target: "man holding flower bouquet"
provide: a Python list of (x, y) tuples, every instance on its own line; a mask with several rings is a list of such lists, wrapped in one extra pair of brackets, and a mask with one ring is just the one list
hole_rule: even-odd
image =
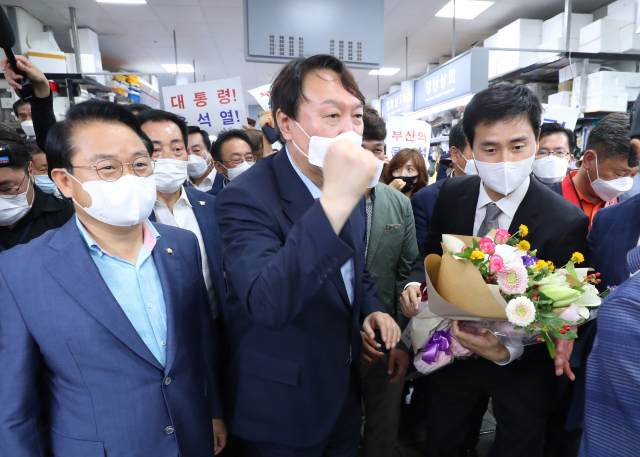
[[(523, 86), (504, 84), (491, 87), (475, 95), (466, 108), (463, 124), (478, 174), (448, 181), (443, 185), (433, 211), (428, 238), (421, 251), (442, 256), (441, 240), (443, 234), (469, 235), (483, 237), (494, 229), (514, 234), (526, 226), (525, 242), (537, 248), (537, 257), (546, 260), (549, 267), (564, 265), (572, 258), (574, 252), (585, 252), (589, 220), (579, 209), (548, 189), (530, 176), (538, 145), (542, 108), (536, 96)], [(547, 420), (573, 376), (568, 363), (574, 340), (560, 340), (556, 342), (555, 367), (545, 344), (536, 344), (523, 348), (509, 348), (485, 328), (477, 334), (467, 333), (454, 320), (450, 332), (460, 345), (477, 355), (449, 365), (429, 375), (428, 398), (428, 428), (429, 456), (456, 457), (463, 443), (471, 412), (477, 400), (488, 394), (493, 400), (493, 412), (497, 421), (496, 438), (489, 455), (493, 457), (541, 457)], [(410, 285), (402, 296), (403, 312), (408, 315), (417, 315), (416, 287)], [(421, 282), (425, 279), (423, 266), (421, 275), (410, 278)]]

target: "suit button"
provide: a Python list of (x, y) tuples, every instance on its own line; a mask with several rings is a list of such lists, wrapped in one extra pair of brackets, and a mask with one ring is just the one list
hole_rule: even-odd
[(169, 426), (164, 429), (165, 434), (170, 435), (174, 433), (174, 428), (171, 426)]
[(164, 384), (167, 386), (170, 385), (170, 384), (172, 380), (170, 377), (168, 377), (164, 380)]

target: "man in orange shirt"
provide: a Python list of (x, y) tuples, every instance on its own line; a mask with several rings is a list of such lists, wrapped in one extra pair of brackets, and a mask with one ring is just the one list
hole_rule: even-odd
[(549, 188), (562, 195), (568, 200), (581, 208), (591, 220), (590, 229), (593, 222), (593, 218), (600, 209), (618, 203), (618, 197), (629, 190), (633, 183), (633, 179), (640, 170), (640, 166), (630, 167), (628, 163), (630, 145), (629, 140), (629, 119), (627, 115), (622, 113), (613, 113), (603, 118), (594, 128), (587, 139), (587, 149), (583, 155), (580, 169), (572, 171), (560, 182), (553, 184)]

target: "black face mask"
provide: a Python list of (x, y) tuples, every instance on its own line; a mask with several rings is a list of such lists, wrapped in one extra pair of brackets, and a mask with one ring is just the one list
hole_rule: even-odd
[(403, 193), (407, 193), (409, 192), (416, 186), (417, 182), (417, 176), (413, 176), (415, 177), (401, 177), (397, 178), (400, 179), (405, 182), (405, 186), (402, 188), (401, 192)]

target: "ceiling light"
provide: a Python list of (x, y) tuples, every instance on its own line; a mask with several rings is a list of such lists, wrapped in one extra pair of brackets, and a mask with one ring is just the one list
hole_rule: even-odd
[(372, 70), (367, 74), (371, 75), (390, 76), (395, 74), (401, 69), (399, 68), (381, 68), (378, 70)]
[[(483, 12), (493, 4), (491, 1), (457, 0), (455, 2), (455, 17), (458, 19), (473, 19)], [(437, 17), (453, 18), (454, 2), (452, 0), (434, 15)]]
[(102, 3), (127, 4), (146, 4), (146, 0), (96, 0), (97, 2)]
[[(194, 68), (192, 64), (178, 64), (177, 68), (178, 72), (187, 73), (192, 73), (194, 72)], [(176, 65), (174, 64), (162, 64), (161, 66), (168, 72), (172, 73), (176, 73)]]

